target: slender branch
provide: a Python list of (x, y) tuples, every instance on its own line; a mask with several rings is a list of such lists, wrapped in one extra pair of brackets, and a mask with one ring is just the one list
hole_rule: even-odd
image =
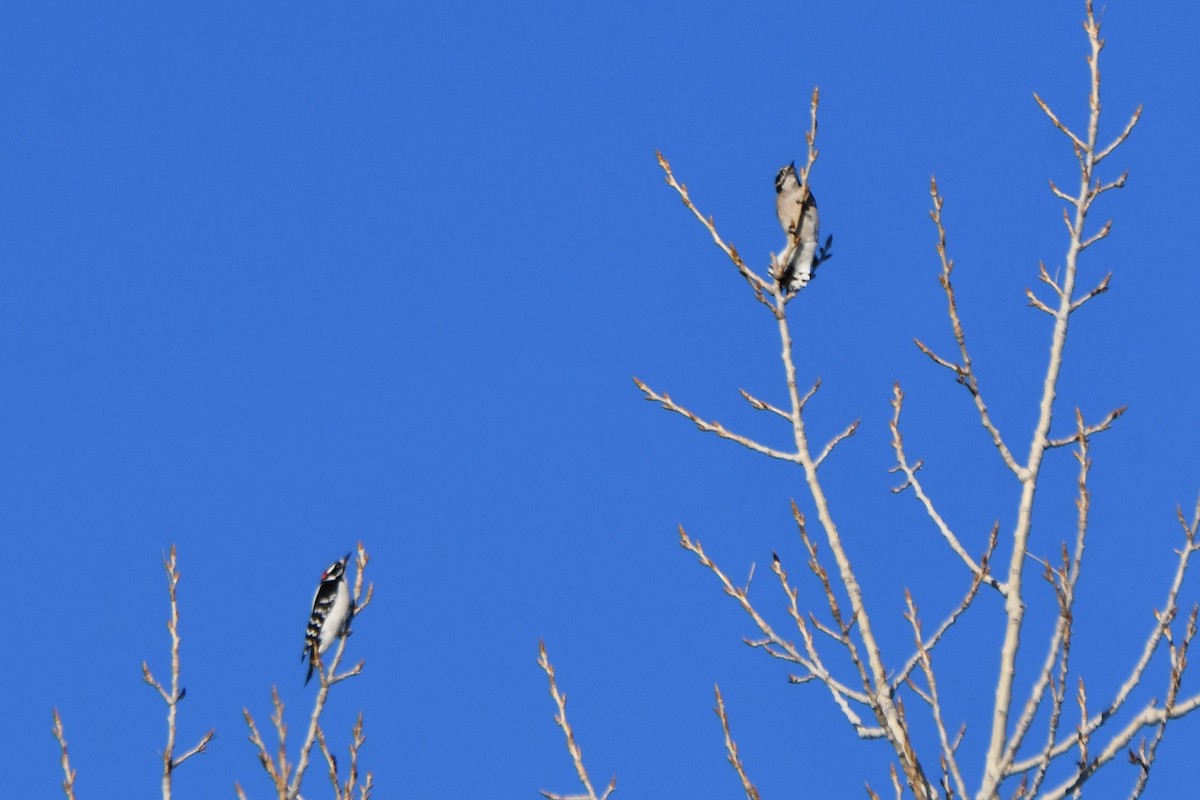
[(737, 443), (753, 451), (776, 459), (794, 462), (798, 459), (794, 454), (787, 453), (764, 446), (748, 438), (727, 430), (719, 422), (703, 420), (691, 411), (677, 404), (667, 394), (658, 394), (635, 376), (633, 380), (649, 401), (657, 402), (665, 409), (677, 413), (693, 422), (702, 431), (715, 434), (720, 437)]
[[(822, 664), (795, 602), (797, 591), (788, 584), (786, 574), (777, 558), (773, 562), (772, 569), (779, 578), (786, 594), (790, 600), (789, 612), (800, 627), (806, 643), (807, 655), (800, 653), (793, 643), (781, 637), (751, 603), (745, 590), (735, 585), (714, 561), (708, 557), (699, 541), (692, 540), (681, 525), (679, 529), (681, 546), (696, 555), (702, 565), (711, 571), (721, 583), (726, 594), (736, 600), (766, 638), (763, 642), (747, 642), (752, 646), (771, 645), (763, 648), (773, 656), (802, 666), (814, 677), (826, 685), (836, 696), (847, 697), (865, 705), (869, 704), (868, 696), (845, 685), (832, 676)], [(839, 705), (862, 738), (875, 738), (869, 735), (864, 736), (864, 727), (856, 715), (849, 711), (843, 700)]]
[(968, 350), (964, 330), (957, 306), (957, 301), (951, 278), (954, 266), (953, 260), (949, 258), (946, 241), (946, 232), (942, 218), (943, 198), (939, 193), (935, 177), (930, 179), (930, 191), (933, 207), (929, 213), (938, 231), (937, 251), (942, 267), (939, 281), (946, 295), (948, 315), (952, 324), (953, 333), (960, 352), (961, 363), (956, 365), (938, 358), (926, 347), (918, 341), (918, 347), (938, 363), (956, 372), (959, 382), (967, 388), (973, 398), (983, 426), (990, 436), (1005, 465), (1020, 479), (1024, 479), (1025, 469), (1018, 464), (1004, 441), (1000, 432), (992, 420), (987, 406), (984, 401)]
[(722, 696), (718, 685), (714, 684), (716, 703), (714, 710), (720, 719), (723, 730), (728, 760), (737, 773), (741, 781), (748, 800), (760, 800), (759, 792), (750, 780), (746, 773), (738, 752), (738, 747), (732, 737)]
[(1094, 157), (1093, 163), (1098, 164), (1127, 139), (1140, 119), (1144, 107), (1140, 103), (1131, 116), (1129, 121), (1121, 133), (1106, 147)]
[(815, 466), (819, 467), (832, 452), (837, 445), (855, 434), (860, 424), (861, 420), (855, 420), (844, 430), (829, 441), (815, 460)]
[(1069, 203), (1074, 203), (1075, 198), (1059, 189), (1053, 180), (1049, 180), (1049, 186), (1053, 194), (1059, 198)]
[[(955, 746), (951, 741), (945, 726), (931, 655), (925, 645), (917, 609), (910, 592), (906, 589), (905, 596), (907, 610), (905, 616), (909, 621), (913, 629), (916, 648), (921, 668), (926, 680), (929, 690), (925, 698), (930, 707), (941, 747), (943, 768), (952, 776), (959, 795), (963, 797), (967, 797), (967, 789), (956, 758)], [(946, 792), (947, 797), (951, 796), (950, 792)]]
[(367, 800), (373, 787), (373, 776), (369, 771), (364, 784), (358, 785), (358, 756), (359, 750), (366, 740), (363, 730), (363, 715), (361, 710), (352, 729), (352, 737), (348, 748), (350, 756), (347, 779), (343, 784), (339, 779), (339, 767), (337, 759), (328, 745), (322, 729), (318, 726), (317, 733), (317, 744), (329, 768), (329, 778), (335, 794), (335, 800), (353, 800), (357, 788), (360, 800)]
[[(977, 596), (998, 540), (999, 527), (997, 522), (992, 528), (987, 549), (980, 560), (981, 569), (976, 574), (966, 594), (957, 606), (930, 637), (922, 643), (922, 649), (927, 653), (931, 653), (947, 632), (971, 605)], [(914, 669), (920, 663), (921, 653), (919, 649), (892, 679), (892, 688), (897, 688), (906, 682)]]
[[(808, 402), (814, 397), (821, 387), (822, 381), (819, 376), (814, 382), (810, 389), (800, 398), (797, 405), (797, 409), (801, 414), (806, 407)], [(791, 416), (792, 415), (786, 414), (790, 422)]]
[(1085, 438), (1089, 438), (1098, 433), (1108, 430), (1116, 419), (1120, 418), (1127, 410), (1128, 406), (1122, 406), (1110, 412), (1099, 423), (1079, 427), (1075, 433), (1068, 437), (1056, 439), (1049, 439), (1046, 443), (1047, 448), (1056, 448), (1066, 446), (1080, 441)]
[(747, 266), (734, 247), (723, 240), (717, 231), (712, 217), (705, 217), (693, 203), (685, 186), (677, 181), (666, 158), (656, 150), (657, 159), (666, 176), (666, 181), (679, 195), (684, 204), (709, 232), (717, 246), (727, 255), (754, 292), (756, 298), (765, 305), (771, 305), (766, 296), (771, 292), (771, 285)]
[(547, 675), (550, 693), (558, 709), (555, 719), (556, 724), (562, 729), (566, 738), (566, 745), (580, 781), (586, 790), (586, 794), (580, 795), (564, 796), (542, 791), (541, 794), (549, 800), (575, 800), (580, 797), (588, 800), (605, 800), (615, 791), (616, 779), (614, 775), (605, 791), (598, 797), (583, 762), (582, 752), (575, 739), (574, 732), (566, 716), (566, 695), (560, 692), (557, 686), (554, 667), (550, 664), (544, 642), (539, 641), (539, 653), (538, 664)]
[(1064, 124), (1035, 91), (1033, 96), (1038, 105), (1041, 109), (1049, 118), (1056, 128), (1069, 137), (1077, 153), (1084, 151), (1086, 147), (1085, 143)]
[(740, 389), (738, 390), (751, 406), (758, 410), (764, 410), (769, 411), (789, 421), (791, 416), (785, 411), (753, 396), (744, 390)]
[(75, 800), (74, 787), (77, 771), (71, 768), (65, 732), (61, 717), (56, 707), (53, 711), (53, 718), (54, 722), (52, 730), (61, 750), (61, 756), (60, 761), (64, 776), (62, 787), (67, 800)]
[[(1097, 242), (1107, 237), (1111, 231), (1112, 223), (1109, 219), (1097, 233), (1079, 243), (1079, 249), (1081, 252)], [(1086, 295), (1083, 300), (1079, 301), (1081, 303), (1087, 300)]]
[(1096, 287), (1082, 296), (1071, 305), (1071, 311), (1073, 312), (1090, 300), (1108, 291), (1110, 281), (1112, 276), (1110, 271)]
[(892, 445), (896, 455), (899, 470), (904, 474), (906, 481), (902, 488), (911, 488), (933, 522), (951, 549), (977, 578), (1002, 594), (1006, 593), (1006, 588), (970, 556), (944, 519), (936, 509), (917, 476), (919, 465), (911, 464), (907, 458), (900, 429), (900, 417), (905, 396), (898, 382), (893, 386), (893, 416), (889, 426), (892, 434)]
[(274, 710), (272, 720), (276, 728), (279, 741), (278, 765), (271, 755), (257, 727), (254, 719), (248, 709), (243, 708), (243, 715), (250, 732), (248, 739), (255, 745), (260, 763), (271, 779), (276, 791), (277, 800), (287, 800), (288, 794), (287, 783), (291, 768), (287, 758), (286, 747), (287, 727), (283, 717), (284, 707), (276, 688), (272, 686), (272, 701)]
[(1093, 193), (1096, 197), (1110, 190), (1124, 188), (1128, 177), (1128, 169), (1124, 173), (1114, 180), (1102, 184), (1097, 181), (1093, 188)]
[(344, 800), (344, 795), (338, 773), (338, 765), (336, 757), (332, 752), (327, 743), (323, 730), (318, 725), (317, 736), (317, 744), (320, 751), (325, 758), (329, 770), (328, 774), (334, 793), (335, 800)]
[(1031, 289), (1027, 288), (1025, 290), (1026, 294), (1029, 299), (1029, 305), (1050, 315), (1053, 316), (1055, 312), (1038, 298), (1036, 296)]
[(171, 687), (170, 692), (155, 679), (146, 662), (142, 663), (143, 680), (157, 691), (167, 705), (167, 740), (162, 755), (162, 771), (161, 788), (163, 800), (170, 800), (172, 793), (172, 778), (174, 770), (191, 757), (204, 752), (215, 735), (215, 729), (210, 729), (195, 746), (179, 757), (175, 757), (177, 730), (177, 704), (184, 698), (186, 691), (181, 685), (179, 614), (177, 591), (180, 575), (178, 571), (176, 546), (172, 544), (168, 555), (164, 555), (163, 564), (167, 575), (170, 613), (167, 627), (171, 640)]
[[(809, 614), (813, 624), (843, 646), (852, 664), (858, 672), (864, 690), (864, 694), (875, 713), (879, 713), (878, 703), (874, 698), (871, 676), (860, 655), (858, 648), (850, 634), (854, 621), (853, 616), (848, 622), (844, 616), (827, 572), (818, 557), (818, 547), (808, 536), (803, 517), (793, 502), (793, 514), (797, 522), (802, 539), (809, 556), (808, 566), (821, 585), (831, 614), (838, 628), (837, 633), (819, 625), (814, 615)], [(794, 605), (789, 610), (795, 618), (798, 611)], [(781, 564), (776, 560), (776, 566), (783, 577)]]
[[(1061, 301), (1063, 293), (1062, 288), (1055, 279), (1051, 278), (1045, 267), (1044, 263), (1039, 260), (1039, 279), (1051, 287)], [(1074, 202), (1074, 198), (1066, 197), (1067, 200)], [(1069, 228), (1069, 219), (1068, 226)]]

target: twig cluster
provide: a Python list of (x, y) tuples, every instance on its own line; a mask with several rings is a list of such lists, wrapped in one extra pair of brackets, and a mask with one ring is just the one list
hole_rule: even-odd
[[(167, 706), (167, 742), (161, 754), (162, 762), (161, 789), (163, 800), (171, 800), (173, 787), (172, 783), (175, 770), (193, 756), (206, 752), (207, 747), (215, 737), (215, 729), (210, 729), (194, 747), (180, 755), (175, 754), (177, 731), (178, 704), (186, 697), (186, 690), (181, 684), (181, 665), (180, 656), (181, 642), (179, 609), (177, 592), (180, 576), (177, 565), (177, 552), (174, 543), (163, 559), (163, 566), (167, 575), (170, 615), (166, 624), (171, 641), (171, 677), (169, 689), (156, 679), (145, 660), (141, 664), (143, 681), (156, 690)], [(56, 708), (53, 713), (54, 721), (53, 731), (61, 749), (61, 760), (65, 778), (62, 786), (68, 800), (74, 800), (74, 785), (76, 773), (70, 766), (64, 728), (59, 713)]]
[[(1171, 586), (1139, 656), (1116, 695), (1098, 707), (1088, 701), (1084, 679), (1069, 664), (1077, 585), (1082, 569), (1090, 505), (1088, 482), (1093, 437), (1110, 429), (1126, 408), (1120, 407), (1089, 423), (1077, 409), (1072, 431), (1050, 435), (1070, 318), (1088, 302), (1109, 290), (1111, 272), (1089, 290), (1077, 290), (1079, 255), (1110, 234), (1111, 220), (1092, 233), (1086, 222), (1098, 197), (1125, 184), (1127, 175), (1106, 182), (1097, 177), (1097, 167), (1129, 137), (1141, 114), (1140, 106), (1113, 141), (1099, 145), (1101, 26), (1090, 1), (1085, 0), (1085, 30), (1090, 48), (1087, 132), (1077, 135), (1037, 94), (1034, 101), (1069, 140), (1079, 166), (1079, 187), (1073, 195), (1050, 183), (1051, 191), (1067, 204), (1062, 213), (1069, 240), (1060, 278), (1052, 278), (1041, 263), (1038, 278), (1051, 289), (1047, 300), (1027, 289), (1030, 305), (1052, 318), (1048, 361), (1027, 454), (1014, 453), (992, 414), (972, 358), (954, 286), (941, 195), (934, 179), (930, 185), (941, 284), (957, 354), (949, 359), (917, 339), (917, 348), (967, 390), (986, 435), (1020, 489), (1007, 565), (993, 565), (1001, 525), (994, 522), (980, 553), (964, 543), (982, 538), (956, 531), (921, 481), (922, 462), (909, 456), (900, 425), (904, 394), (898, 383), (893, 389), (890, 434), (900, 482), (895, 493), (913, 492), (939, 536), (966, 568), (961, 600), (930, 633), (922, 622), (915, 599), (906, 592), (906, 617), (913, 632), (913, 649), (897, 669), (888, 667), (818, 471), (836, 447), (857, 432), (857, 420), (818, 450), (809, 445), (804, 413), (821, 382), (800, 393), (783, 288), (748, 267), (735, 248), (721, 238), (712, 219), (699, 211), (661, 153), (657, 156), (667, 180), (776, 320), (788, 393), (787, 402), (779, 406), (740, 390), (751, 407), (787, 421), (793, 438), (787, 449), (767, 446), (703, 417), (635, 378), (644, 397), (713, 434), (760, 454), (800, 466), (830, 560), (827, 564), (795, 502), (792, 513), (808, 556), (808, 568), (827, 600), (822, 615), (801, 608), (798, 591), (777, 555), (772, 563), (797, 639), (777, 630), (749, 599), (750, 585), (738, 586), (681, 527), (680, 544), (694, 554), (749, 617), (760, 634), (745, 643), (798, 668), (791, 682), (821, 684), (860, 738), (887, 740), (897, 760), (891, 779), (898, 799), (907, 791), (917, 798), (999, 798), (1002, 785), (1014, 799), (1074, 797), (1095, 772), (1124, 752), (1140, 772), (1129, 797), (1141, 796), (1168, 723), (1200, 707), (1200, 693), (1184, 697), (1181, 688), (1189, 648), (1198, 626), (1195, 606), (1182, 624), (1178, 595), (1200, 530), (1200, 503), (1190, 521), (1179, 513), (1184, 539)], [(1006, 614), (992, 714), (986, 724), (988, 745), (974, 794), (958, 754), (967, 726), (950, 722), (953, 713), (939, 689), (934, 649), (980, 596), (993, 598)], [(1072, 446), (1079, 465), (1074, 542), (1055, 559), (1040, 558), (1030, 551), (1035, 497), (1047, 453)], [(1018, 698), (1016, 663), (1030, 597), (1025, 585), (1027, 564), (1039, 561), (1058, 608), (1044, 658), (1023, 698)], [(1131, 713), (1125, 707), (1134, 688), (1142, 684), (1153, 655), (1165, 649), (1169, 666), (1161, 707), (1153, 699)], [(936, 762), (924, 759), (908, 721), (904, 693), (926, 707), (937, 737)], [(726, 737), (727, 752), (749, 798), (758, 798), (730, 736), (724, 704), (719, 692), (717, 709)], [(800, 173), (805, 188), (818, 151), (814, 148), (819, 95), (813, 91), (807, 162)], [(1065, 729), (1063, 717), (1072, 680), (1080, 721), (1073, 730)], [(1047, 729), (1039, 742), (1030, 735), (1037, 720)], [(1125, 726), (1116, 730), (1113, 720), (1125, 710)], [(1143, 730), (1150, 734), (1135, 747), (1131, 743)]]

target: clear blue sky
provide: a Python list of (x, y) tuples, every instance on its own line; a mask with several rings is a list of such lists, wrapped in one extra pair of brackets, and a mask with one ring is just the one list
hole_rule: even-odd
[[(216, 727), (212, 750), (176, 774), (178, 799), (230, 796), (236, 779), (257, 799), (270, 793), (240, 720), (243, 705), (266, 722), (271, 685), (279, 685), (297, 736), (311, 695), (298, 660), (310, 596), (323, 566), (364, 540), (378, 598), (348, 646), (367, 670), (335, 691), (326, 723), (339, 747), (362, 707), (379, 797), (527, 797), (576, 789), (535, 654), (545, 637), (595, 781), (617, 773), (620, 797), (738, 797), (712, 707), (712, 683), (721, 682), (747, 767), (765, 796), (857, 797), (886, 785), (887, 745), (858, 742), (819, 688), (788, 686), (785, 667), (743, 646), (749, 623), (676, 541), (680, 522), (734, 575), (760, 565), (754, 595), (785, 620), (765, 567), (776, 550), (797, 578), (805, 572), (787, 501), (810, 507), (798, 471), (712, 438), (640, 399), (632, 375), (725, 424), (782, 446), (787, 436), (739, 400), (737, 387), (783, 401), (774, 326), (662, 179), (653, 155), (660, 148), (726, 237), (758, 267), (783, 241), (772, 207), (774, 171), (800, 154), (812, 86), (822, 87), (820, 158), (812, 182), (837, 255), (793, 306), (802, 381), (826, 381), (807, 418), (820, 441), (861, 416), (862, 429), (826, 466), (826, 484), (894, 664), (909, 653), (901, 590), (911, 586), (931, 625), (961, 593), (965, 577), (910, 497), (889, 495), (888, 401), (894, 380), (907, 387), (907, 435), (946, 511), (977, 553), (994, 518), (1009, 531), (1018, 494), (978, 425), (966, 393), (912, 347), (911, 337), (950, 349), (928, 208), (928, 176), (940, 181), (967, 331), (998, 422), (1024, 453), (1047, 349), (1047, 319), (1023, 305), (1040, 259), (1059, 267), (1067, 239), (1047, 179), (1074, 186), (1074, 157), (1031, 100), (1036, 90), (1072, 125), (1086, 118), (1082, 3), (958, 4), (569, 4), (213, 3), (186, 6), (123, 2), (10, 4), (0, 14), (0, 260), (0, 520), (8, 566), (1, 784), (7, 797), (55, 797), (60, 779), (50, 708), (64, 713), (81, 798), (154, 795), (164, 734), (162, 701), (140, 681), (139, 662), (168, 671), (162, 550), (177, 542), (183, 571), (184, 745)], [(1094, 448), (1094, 524), (1074, 653), (1096, 702), (1110, 694), (1149, 628), (1181, 542), (1173, 507), (1191, 508), (1200, 487), (1195, 246), (1200, 9), (1179, 3), (1113, 2), (1104, 15), (1104, 134), (1115, 134), (1138, 102), (1147, 106), (1140, 128), (1107, 166), (1131, 177), (1096, 213), (1116, 219), (1112, 237), (1086, 255), (1085, 285), (1114, 270), (1113, 289), (1075, 318), (1060, 401), (1060, 430), (1077, 404), (1093, 419), (1121, 403), (1131, 410)], [(1001, 607), (989, 596), (945, 653), (952, 720), (975, 714), (979, 687), (993, 684)], [(1071, 532), (1073, 459), (1059, 450), (1040, 499), (1035, 551), (1051, 555)], [(1200, 717), (1169, 733), (1149, 796), (1174, 797), (1194, 783)], [(1134, 777), (1118, 763), (1113, 793)], [(981, 724), (963, 747), (982, 748)]]

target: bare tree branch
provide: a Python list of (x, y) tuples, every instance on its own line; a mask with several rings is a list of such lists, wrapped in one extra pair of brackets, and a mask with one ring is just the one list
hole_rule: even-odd
[[(941, 746), (943, 770), (948, 772), (953, 778), (955, 786), (960, 796), (967, 797), (967, 790), (956, 757), (956, 746), (952, 743), (945, 727), (935, 674), (933, 669), (931, 655), (925, 645), (917, 609), (910, 592), (906, 590), (905, 595), (907, 609), (905, 615), (913, 629), (915, 643), (920, 664), (928, 686), (928, 694), (925, 698), (931, 709), (934, 723)], [(945, 796), (950, 797), (951, 793), (946, 791)], [(914, 684), (913, 690), (919, 691)]]
[(714, 561), (710, 559), (699, 542), (691, 539), (681, 525), (679, 529), (681, 546), (695, 554), (702, 565), (710, 570), (720, 581), (726, 594), (735, 599), (767, 639), (760, 641), (747, 641), (751, 646), (760, 647), (773, 656), (802, 666), (815, 678), (825, 684), (835, 696), (835, 700), (862, 738), (876, 738), (879, 734), (866, 728), (845, 702), (847, 697), (864, 705), (869, 705), (868, 696), (847, 686), (836, 679), (823, 665), (795, 600), (798, 593), (787, 581), (787, 576), (777, 558), (773, 562), (772, 567), (789, 599), (789, 612), (799, 627), (806, 646), (806, 654), (801, 654), (794, 644), (780, 636), (751, 603), (745, 590), (735, 585)]
[(732, 737), (722, 696), (718, 685), (714, 685), (716, 701), (715, 711), (719, 718), (723, 729), (728, 761), (736, 771), (741, 781), (748, 800), (760, 800), (759, 792), (750, 780), (745, 771), (739, 755), (738, 748)]
[[(1100, 24), (1093, 11), (1091, 0), (1085, 0), (1086, 18), (1084, 25), (1091, 49), (1088, 61), (1090, 72), (1089, 115), (1086, 138), (1082, 138), (1067, 129), (1045, 102), (1035, 95), (1038, 104), (1057, 128), (1069, 137), (1080, 168), (1079, 190), (1070, 203), (1075, 216), (1067, 220), (1070, 239), (1065, 259), (1058, 308), (1055, 312), (1049, 360), (1046, 369), (1040, 406), (1027, 461), (1021, 474), (1022, 489), (1007, 582), (1010, 592), (1006, 599), (1007, 622), (995, 698), (985, 772), (979, 796), (991, 798), (1009, 770), (1007, 764), (1012, 752), (1008, 726), (1013, 694), (1017, 655), (1026, 606), (1023, 593), (1023, 574), (1029, 537), (1032, 527), (1033, 503), (1043, 458), (1050, 447), (1049, 432), (1066, 341), (1070, 315), (1076, 308), (1074, 295), (1080, 253), (1094, 240), (1086, 240), (1083, 234), (1088, 214), (1100, 188), (1093, 183), (1098, 151), (1096, 146), (1100, 115), (1100, 86), (1099, 55), (1104, 41), (1099, 37)], [(1100, 153), (1105, 156), (1123, 139), (1124, 133), (1114, 145)]]
[(365, 782), (360, 785), (358, 779), (358, 756), (359, 750), (366, 740), (363, 728), (363, 715), (360, 711), (352, 730), (352, 736), (348, 749), (350, 754), (347, 778), (344, 783), (339, 780), (339, 765), (336, 757), (328, 745), (322, 729), (318, 725), (317, 734), (317, 744), (329, 768), (329, 776), (336, 800), (354, 800), (356, 790), (359, 800), (368, 800), (373, 786), (373, 775), (368, 771)]
[(830, 440), (817, 457), (814, 462), (818, 468), (831, 453), (838, 444), (854, 435), (859, 427), (861, 420), (854, 420), (847, 428)]
[(716, 421), (706, 421), (687, 409), (675, 403), (669, 395), (657, 393), (637, 378), (632, 379), (648, 400), (659, 403), (663, 408), (681, 415), (693, 422), (701, 431), (714, 433), (720, 437), (737, 443), (751, 450), (776, 459), (795, 462), (797, 459), (795, 455), (764, 446), (746, 437), (729, 431)]
[(67, 800), (75, 800), (74, 787), (76, 772), (70, 765), (68, 750), (64, 727), (58, 710), (54, 708), (53, 713), (54, 724), (52, 730), (55, 737), (60, 746), (61, 756), (60, 760), (64, 776), (62, 787)]
[(910, 659), (891, 681), (894, 689), (907, 681), (912, 671), (920, 662), (922, 657), (921, 650), (930, 653), (959, 618), (973, 603), (977, 595), (998, 540), (999, 523), (993, 526), (989, 539), (988, 548), (980, 560), (980, 570), (975, 576), (965, 596), (951, 613), (939, 626), (935, 633), (922, 643), (922, 647)]
[(709, 232), (717, 246), (727, 255), (754, 292), (756, 299), (765, 305), (770, 306), (770, 302), (766, 295), (771, 293), (771, 285), (747, 266), (732, 245), (725, 243), (717, 231), (712, 217), (705, 217), (693, 203), (686, 187), (675, 179), (669, 163), (661, 152), (656, 151), (658, 162), (666, 176), (666, 181), (679, 195), (684, 204)]
[(587, 793), (580, 795), (559, 795), (544, 791), (540, 793), (549, 800), (606, 800), (615, 791), (616, 779), (614, 774), (603, 794), (597, 795), (583, 762), (582, 752), (575, 739), (574, 732), (566, 716), (566, 695), (560, 692), (557, 686), (554, 667), (549, 661), (544, 642), (539, 641), (539, 654), (538, 663), (547, 676), (551, 695), (558, 709), (555, 719), (556, 724), (563, 730), (566, 740), (566, 745), (580, 781)]
[(1081, 152), (1087, 148), (1084, 142), (1065, 125), (1059, 119), (1042, 98), (1034, 91), (1033, 97), (1041, 109), (1049, 118), (1055, 126), (1071, 140), (1077, 153)]
[(738, 390), (751, 406), (758, 410), (764, 410), (769, 411), (786, 420), (790, 420), (789, 414), (785, 411), (753, 396), (744, 390), (740, 389)]
[[(1200, 500), (1198, 502), (1190, 525), (1183, 517), (1182, 512), (1178, 512), (1179, 520), (1185, 536), (1185, 546), (1179, 551), (1176, 568), (1162, 611), (1155, 611), (1155, 625), (1143, 646), (1141, 656), (1131, 669), (1130, 673), (1113, 698), (1099, 713), (1090, 715), (1088, 723), (1081, 727), (1080, 735), (1090, 737), (1114, 717), (1125, 705), (1134, 689), (1141, 683), (1152, 657), (1166, 637), (1170, 626), (1178, 612), (1178, 598), (1192, 555), (1200, 549), (1197, 543), (1197, 533), (1200, 529)], [(1182, 716), (1200, 703), (1200, 693), (1180, 703), (1176, 703), (1169, 714), (1164, 714), (1151, 703), (1142, 709), (1120, 734), (1115, 735), (1112, 741), (1121, 743), (1116, 750), (1123, 749), (1142, 728)], [(1076, 744), (1076, 736), (1055, 743), (1049, 751), (1049, 759), (1056, 759), (1070, 751)], [(1016, 762), (1007, 770), (1010, 775), (1027, 771), (1038, 766), (1045, 757), (1040, 756)]]
[(900, 419), (904, 394), (898, 382), (893, 387), (893, 415), (890, 425), (893, 449), (895, 451), (899, 470), (905, 475), (906, 481), (903, 488), (910, 487), (951, 549), (978, 579), (1003, 594), (1007, 591), (995, 577), (985, 572), (982, 566), (975, 562), (959, 541), (924, 490), (917, 476), (919, 465), (913, 465), (907, 459), (900, 430)]
[[(1036, 793), (1046, 775), (1052, 756), (1052, 746), (1056, 736), (1064, 702), (1074, 617), (1075, 588), (1081, 574), (1089, 519), (1090, 499), (1087, 483), (1091, 462), (1089, 455), (1089, 435), (1081, 412), (1076, 409), (1078, 451), (1076, 455), (1079, 465), (1076, 537), (1073, 554), (1069, 559), (1064, 545), (1061, 566), (1056, 574), (1047, 564), (1045, 577), (1054, 589), (1059, 609), (1058, 618), (1042, 668), (1038, 673), (1021, 715), (1017, 722), (1005, 752), (1003, 769), (1007, 771), (1023, 742), (1043, 701), (1046, 688), (1051, 687), (1051, 707), (1046, 741), (1040, 756), (1041, 762), (1032, 782), (1031, 796)], [(1053, 672), (1057, 662), (1057, 676)]]
[(167, 627), (171, 638), (171, 687), (170, 692), (154, 678), (146, 662), (142, 663), (143, 680), (157, 691), (167, 705), (167, 741), (162, 754), (163, 771), (161, 785), (163, 800), (170, 800), (172, 793), (172, 776), (175, 769), (194, 755), (205, 752), (207, 746), (215, 736), (215, 729), (210, 729), (195, 746), (179, 757), (175, 757), (178, 703), (184, 698), (186, 691), (181, 685), (179, 616), (177, 589), (180, 577), (177, 567), (176, 548), (173, 543), (168, 554), (163, 559), (164, 568), (167, 574), (170, 611)]
[(983, 426), (990, 436), (1005, 465), (1020, 479), (1024, 478), (1025, 469), (1017, 463), (992, 419), (982, 395), (967, 346), (964, 329), (958, 312), (957, 301), (951, 278), (954, 266), (953, 260), (949, 258), (946, 241), (946, 232), (942, 218), (943, 199), (939, 192), (935, 178), (931, 178), (930, 189), (933, 205), (930, 215), (938, 231), (937, 251), (942, 267), (939, 281), (946, 295), (948, 313), (960, 354), (960, 364), (953, 364), (937, 357), (926, 347), (917, 340), (918, 347), (938, 363), (955, 371), (959, 382), (967, 388), (973, 398)]
[(1108, 291), (1110, 281), (1112, 274), (1110, 271), (1095, 288), (1082, 296), (1071, 305), (1071, 311), (1073, 312), (1095, 297)]

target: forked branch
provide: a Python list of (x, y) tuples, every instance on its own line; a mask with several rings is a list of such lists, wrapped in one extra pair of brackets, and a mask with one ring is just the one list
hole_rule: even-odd
[[(892, 435), (892, 444), (897, 460), (897, 468), (905, 477), (905, 482), (899, 489), (911, 488), (937, 529), (950, 548), (963, 562), (975, 577), (977, 582), (982, 582), (1003, 594), (1007, 591), (996, 578), (985, 571), (984, 565), (977, 563), (966, 550), (925, 491), (917, 474), (921, 463), (911, 463), (907, 457), (900, 428), (900, 420), (904, 397), (901, 387), (897, 382), (893, 388), (893, 416), (889, 427)], [(995, 541), (995, 532), (993, 531), (992, 545)], [(991, 546), (987, 552), (990, 557)]]
[(169, 800), (172, 796), (172, 777), (175, 769), (193, 756), (204, 752), (215, 735), (215, 729), (210, 729), (195, 746), (180, 756), (175, 755), (178, 704), (184, 699), (187, 690), (181, 686), (179, 613), (177, 591), (180, 576), (177, 567), (176, 548), (173, 543), (168, 554), (163, 557), (163, 564), (167, 575), (170, 611), (167, 627), (171, 640), (171, 684), (169, 690), (156, 680), (146, 662), (142, 663), (143, 680), (156, 690), (167, 706), (167, 741), (162, 753), (162, 772), (161, 787), (163, 800)]
[(914, 340), (918, 348), (938, 364), (955, 372), (958, 382), (968, 389), (976, 406), (982, 425), (990, 436), (1004, 463), (1018, 479), (1023, 479), (1026, 471), (1015, 459), (990, 415), (987, 405), (984, 400), (968, 349), (963, 325), (958, 309), (957, 300), (951, 277), (955, 262), (948, 256), (946, 231), (942, 217), (944, 200), (939, 192), (936, 179), (931, 177), (930, 190), (933, 206), (929, 213), (938, 231), (937, 251), (941, 265), (939, 280), (947, 299), (947, 311), (960, 355), (959, 363), (950, 362), (938, 356), (919, 340)]

